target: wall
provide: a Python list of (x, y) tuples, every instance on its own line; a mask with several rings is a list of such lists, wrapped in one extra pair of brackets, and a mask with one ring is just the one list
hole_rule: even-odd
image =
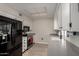
[(30, 30), (32, 30), (32, 23), (33, 23), (31, 18), (30, 20), (30, 18), (25, 16), (24, 18), (23, 16), (23, 26), (30, 26)]
[(1, 15), (14, 19), (19, 20), (23, 22), (23, 25), (30, 26), (32, 30), (32, 20), (26, 16), (25, 15), (21, 16), (17, 15), (20, 13), (16, 10), (15, 10), (8, 6), (4, 4), (0, 4), (0, 15)]
[[(33, 22), (33, 32), (37, 33), (36, 34), (34, 37), (34, 42), (37, 43), (43, 43), (47, 44), (50, 39), (49, 34), (53, 33), (53, 21), (54, 20), (50, 19), (45, 18), (47, 19), (44, 18), (42, 19), (34, 19)], [(42, 41), (42, 39), (43, 39), (43, 40)]]
[[(44, 19), (46, 18), (39, 19), (35, 19), (32, 21), (33, 20), (28, 17), (24, 16), (21, 17), (17, 15), (20, 13), (18, 11), (13, 9), (9, 7), (4, 4), (0, 4), (0, 15), (3, 15), (14, 19), (19, 20), (23, 22), (23, 25), (26, 25), (31, 27), (31, 31), (33, 28), (33, 32), (37, 33), (36, 34), (34, 37), (34, 42), (48, 43), (49, 39), (50, 41), (49, 34), (53, 33), (53, 24), (54, 26), (53, 21), (52, 19), (46, 19), (48, 18)], [(44, 40), (41, 40), (42, 39)]]

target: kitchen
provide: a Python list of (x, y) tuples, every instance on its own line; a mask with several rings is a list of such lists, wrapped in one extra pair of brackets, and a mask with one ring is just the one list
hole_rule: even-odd
[[(79, 8), (79, 4), (75, 3), (70, 3), (72, 4), (68, 3), (2, 3), (4, 4), (0, 4), (0, 44), (5, 42), (2, 41), (6, 40), (8, 41), (5, 41), (9, 43), (2, 44), (0, 47), (1, 50), (0, 51), (1, 52), (0, 55), (22, 56), (22, 55), (25, 56), (64, 56), (62, 55), (67, 56), (78, 56), (79, 54), (79, 43), (78, 38), (79, 40), (78, 35), (79, 35), (78, 18), (79, 12), (78, 14)], [(5, 49), (4, 47), (5, 45)], [(3, 53), (2, 51), (3, 49)]]

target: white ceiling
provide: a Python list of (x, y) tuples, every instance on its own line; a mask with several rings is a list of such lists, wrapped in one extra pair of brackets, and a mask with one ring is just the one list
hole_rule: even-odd
[(55, 3), (10, 3), (6, 5), (8, 5), (8, 6), (17, 10), (21, 12), (20, 13), (24, 14), (34, 19), (37, 18), (52, 18), (54, 14), (57, 4)]

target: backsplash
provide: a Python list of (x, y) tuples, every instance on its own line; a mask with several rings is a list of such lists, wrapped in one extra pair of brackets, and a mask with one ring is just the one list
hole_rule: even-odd
[(79, 36), (79, 32), (71, 32), (67, 31), (67, 37), (72, 36)]

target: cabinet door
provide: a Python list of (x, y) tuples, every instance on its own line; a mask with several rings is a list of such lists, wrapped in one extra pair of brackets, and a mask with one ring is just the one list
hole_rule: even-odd
[(64, 30), (68, 30), (69, 32), (70, 28), (69, 26), (70, 20), (70, 4), (69, 3), (65, 3), (65, 5), (63, 2), (62, 7), (62, 29)]
[(57, 15), (57, 11), (56, 10), (54, 17), (54, 30), (58, 30), (58, 22), (57, 17), (58, 19)]
[(71, 22), (72, 24), (71, 31), (79, 31), (79, 5), (78, 7), (79, 4), (77, 3), (71, 3)]
[(60, 3), (57, 7), (54, 19), (54, 29), (59, 30), (61, 30), (62, 26), (62, 7)]
[(58, 13), (57, 11), (58, 19), (57, 17), (58, 23), (58, 29), (61, 30), (62, 24), (62, 10), (61, 6), (62, 8), (61, 3), (58, 8)]

